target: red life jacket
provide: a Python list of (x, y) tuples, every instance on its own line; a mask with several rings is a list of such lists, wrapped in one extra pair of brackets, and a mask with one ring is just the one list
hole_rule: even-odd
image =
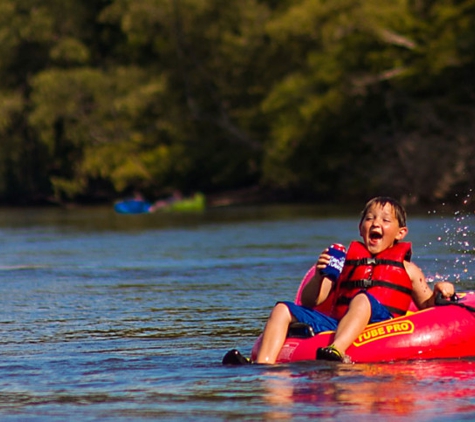
[(410, 242), (401, 242), (375, 256), (370, 253), (363, 243), (354, 241), (350, 244), (342, 272), (338, 280), (337, 288), (338, 296), (333, 309), (332, 316), (339, 320), (344, 316), (353, 297), (362, 290), (368, 291), (395, 316), (405, 315), (411, 302), (412, 282), (403, 264), (405, 260), (410, 261), (412, 251)]

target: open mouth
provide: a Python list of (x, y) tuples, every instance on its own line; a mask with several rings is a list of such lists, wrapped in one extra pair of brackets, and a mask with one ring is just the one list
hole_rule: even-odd
[(377, 232), (371, 232), (369, 237), (370, 237), (371, 240), (378, 240), (382, 238), (382, 234)]

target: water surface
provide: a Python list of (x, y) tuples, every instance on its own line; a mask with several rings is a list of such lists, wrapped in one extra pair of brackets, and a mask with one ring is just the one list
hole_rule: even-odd
[[(357, 236), (358, 215), (335, 217), (315, 208), (290, 206), (212, 210), (196, 214), (115, 215), (111, 209), (76, 209), (0, 210), (1, 257), (0, 268), (2, 306), (0, 310), (0, 419), (26, 421), (103, 420), (126, 421), (155, 420), (307, 420), (314, 417), (323, 420), (471, 420), (475, 412), (475, 360), (431, 361), (360, 365), (311, 362), (274, 366), (222, 367), (221, 358), (228, 349), (236, 347), (248, 354), (275, 301), (293, 298), (301, 278), (326, 246), (334, 241), (347, 244)], [(426, 215), (410, 217), (408, 239), (414, 243), (414, 259), (431, 281), (447, 278), (456, 283), (458, 289), (475, 289), (473, 215)]]

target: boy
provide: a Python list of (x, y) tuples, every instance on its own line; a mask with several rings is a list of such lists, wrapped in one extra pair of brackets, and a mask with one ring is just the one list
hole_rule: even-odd
[[(354, 242), (350, 245), (342, 273), (334, 286), (332, 281), (321, 273), (331, 261), (326, 249), (318, 258), (315, 275), (302, 291), (302, 307), (292, 302), (280, 302), (275, 305), (264, 329), (261, 345), (255, 363), (274, 364), (284, 343), (289, 324), (296, 321), (311, 325), (315, 333), (331, 330), (336, 330), (334, 341), (331, 346), (317, 350), (317, 359), (340, 361), (350, 361), (344, 354), (348, 348), (368, 324), (378, 322), (405, 314), (412, 299), (418, 308), (422, 309), (434, 306), (435, 298), (438, 293), (447, 299), (455, 294), (454, 286), (448, 282), (442, 282), (435, 284), (433, 293), (428, 285), (422, 272), (417, 266), (409, 261), (411, 253), (410, 243), (400, 242), (408, 234), (405, 209), (395, 200), (388, 197), (376, 197), (369, 201), (364, 208), (359, 225), (359, 233), (364, 242)], [(328, 298), (331, 290), (335, 288), (335, 301), (331, 316), (325, 315), (314, 309)]]

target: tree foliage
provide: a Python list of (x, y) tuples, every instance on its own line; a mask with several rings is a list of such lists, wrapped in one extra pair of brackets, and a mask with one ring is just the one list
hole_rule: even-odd
[(390, 2), (346, 0), (68, 0), (3, 0), (0, 6), (0, 134), (5, 141), (0, 145), (0, 199), (10, 201), (110, 199), (136, 189), (152, 197), (176, 190), (210, 192), (253, 185), (311, 199), (364, 198), (381, 192), (415, 202), (441, 201), (470, 190), (475, 178), (474, 124), (475, 8), (474, 0), (397, 0)]

